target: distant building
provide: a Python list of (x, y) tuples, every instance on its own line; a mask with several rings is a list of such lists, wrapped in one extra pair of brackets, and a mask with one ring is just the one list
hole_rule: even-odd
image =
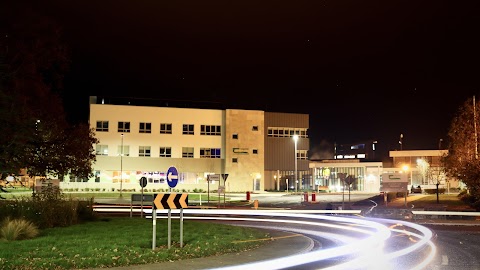
[[(437, 183), (446, 188), (462, 188), (460, 181), (446, 178), (440, 159), (448, 150), (416, 150), (390, 151), (390, 161), (378, 161), (381, 157), (376, 156), (376, 140), (371, 140), (353, 144), (336, 144), (332, 158), (309, 160), (310, 139), (308, 135), (309, 127), (309, 114), (302, 114), (221, 108), (221, 104), (204, 104), (179, 101), (161, 101), (149, 99), (90, 97), (89, 123), (99, 141), (95, 146), (97, 159), (93, 167), (95, 176), (89, 179), (64, 178), (59, 182), (62, 189), (113, 191), (140, 191), (139, 178), (147, 177), (146, 191), (168, 191), (166, 170), (173, 166), (179, 171), (178, 184), (173, 190), (184, 192), (207, 191), (244, 192), (321, 190), (338, 192), (344, 190), (375, 193), (380, 191), (383, 173), (408, 173), (409, 188), (413, 185), (429, 188)], [(224, 176), (213, 180), (206, 181), (212, 174)], [(351, 184), (346, 185), (342, 180), (342, 176), (347, 176)], [(299, 140), (294, 140), (295, 134)]]
[[(288, 185), (296, 189), (311, 188), (312, 183), (308, 162), (309, 140), (308, 136), (309, 122), (309, 115), (251, 110), (208, 108), (210, 104), (159, 101), (150, 99), (90, 97), (89, 123), (99, 141), (95, 146), (98, 161), (93, 166), (95, 176), (90, 179), (65, 179), (60, 183), (61, 188), (96, 189), (112, 191), (125, 190), (140, 190), (139, 180), (142, 176), (147, 178), (146, 190), (168, 190), (166, 174), (169, 167), (175, 167), (179, 173), (178, 184), (174, 189), (189, 192), (197, 190), (224, 190), (228, 192), (236, 192), (274, 190), (286, 190)], [(225, 176), (217, 180), (208, 182), (207, 177), (212, 174), (219, 174)], [(295, 188), (295, 171), (299, 182)], [(298, 141), (294, 143), (293, 136), (298, 135)]]
[[(311, 161), (310, 166), (315, 184), (317, 190), (321, 190), (333, 192), (337, 192), (345, 190), (367, 192), (371, 193), (380, 192), (381, 175), (383, 172), (383, 166), (382, 162), (369, 162), (358, 159), (348, 159), (338, 160), (332, 159), (330, 160), (325, 160)], [(342, 181), (341, 174), (352, 177), (354, 181), (349, 186)]]
[(408, 174), (409, 186), (420, 186), (423, 188), (436, 188), (437, 182), (441, 188), (445, 188), (446, 190), (462, 188), (465, 186), (457, 179), (446, 176), (444, 168), (440, 158), (448, 154), (448, 150), (402, 150), (400, 151), (390, 151), (389, 155), (392, 159), (392, 167), (384, 168), (384, 171), (404, 173)]
[[(408, 181), (407, 189), (410, 190), (412, 186), (416, 187), (420, 186), (423, 190), (428, 189), (436, 189), (438, 183), (439, 188), (445, 188), (446, 192), (453, 191), (464, 188), (462, 182), (457, 179), (446, 176), (444, 168), (441, 162), (441, 158), (448, 154), (448, 150), (404, 150), (400, 151), (389, 151), (391, 162), (377, 162), (359, 158), (339, 159), (311, 160), (309, 165), (312, 170), (313, 179), (317, 190), (323, 190), (335, 192), (350, 188), (351, 191), (374, 192), (379, 192), (382, 184), (382, 175), (387, 174), (396, 173), (407, 174), (406, 180)], [(340, 176), (342, 174), (353, 177), (354, 181), (351, 185), (344, 185)]]
[(374, 161), (377, 160), (381, 160), (376, 152), (377, 142), (376, 140), (369, 140), (367, 141), (358, 142), (353, 144), (339, 144), (335, 143), (334, 148), (334, 154), (333, 159), (341, 160), (348, 159), (354, 159)]

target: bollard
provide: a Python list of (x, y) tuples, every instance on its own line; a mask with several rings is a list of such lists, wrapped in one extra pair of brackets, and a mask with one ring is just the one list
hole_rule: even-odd
[(249, 202), (250, 198), (250, 193), (248, 190), (246, 193), (246, 200), (248, 200)]
[(258, 200), (254, 200), (254, 207), (257, 211), (258, 207), (258, 202), (259, 204)]
[(312, 202), (314, 202), (316, 201), (316, 193), (312, 193), (312, 200), (311, 198)]
[(304, 201), (307, 202), (308, 202), (308, 192), (305, 192), (304, 195)]

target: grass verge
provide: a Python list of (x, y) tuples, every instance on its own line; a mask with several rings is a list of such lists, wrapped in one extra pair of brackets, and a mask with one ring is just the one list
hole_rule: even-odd
[(437, 204), (445, 205), (447, 208), (447, 210), (469, 210), (473, 208), (459, 198), (457, 194), (439, 194), (437, 203), (437, 194), (429, 194), (421, 197), (422, 198), (417, 199), (412, 202), (415, 206), (415, 208), (424, 208), (425, 206)]
[(0, 269), (57, 269), (102, 268), (173, 261), (183, 259), (211, 256), (254, 249), (269, 241), (240, 241), (247, 240), (263, 239), (269, 236), (263, 231), (245, 227), (239, 227), (222, 224), (185, 220), (183, 226), (183, 247), (180, 247), (179, 238), (180, 240), (179, 222), (172, 222), (171, 247), (168, 249), (167, 219), (158, 219), (156, 227), (156, 250), (152, 249), (153, 228), (151, 220), (138, 218), (117, 217), (113, 218), (105, 218), (99, 221), (91, 222), (65, 227), (47, 229), (43, 230), (37, 238), (18, 241), (12, 241), (0, 240)]

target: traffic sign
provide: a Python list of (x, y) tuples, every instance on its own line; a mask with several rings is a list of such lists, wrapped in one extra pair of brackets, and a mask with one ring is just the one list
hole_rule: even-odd
[(207, 175), (208, 181), (219, 181), (220, 179), (220, 174), (209, 174), (211, 175)]
[(153, 202), (154, 196), (150, 194), (132, 194), (131, 197), (131, 201), (134, 202), (140, 201), (149, 202)]
[(167, 172), (167, 182), (169, 186), (169, 187), (173, 188), (177, 185), (178, 181), (178, 172), (176, 168), (172, 166), (171, 168), (170, 166)]
[(161, 194), (154, 194), (155, 197), (153, 201), (154, 203), (154, 209), (177, 209), (188, 208), (188, 193), (163, 193)]
[(222, 177), (225, 182), (226, 182), (227, 179), (229, 174), (221, 174)]
[(147, 178), (145, 177), (141, 177), (139, 181), (140, 186), (143, 188), (147, 185)]

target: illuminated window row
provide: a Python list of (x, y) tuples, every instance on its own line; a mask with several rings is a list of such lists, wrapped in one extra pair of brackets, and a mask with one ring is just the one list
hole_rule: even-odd
[(221, 150), (218, 148), (200, 148), (200, 158), (221, 158)]
[[(221, 149), (217, 148), (200, 148), (200, 158), (221, 158)], [(138, 155), (140, 157), (151, 157), (151, 146), (139, 146), (139, 150)], [(182, 158), (194, 158), (194, 147), (182, 147)], [(171, 147), (159, 147), (159, 157), (172, 157), (172, 151)], [(108, 156), (108, 145), (102, 145), (98, 144), (96, 147), (96, 155)], [(130, 155), (129, 145), (123, 145), (123, 151), (121, 146), (118, 146), (118, 151), (119, 155), (126, 156)]]
[(308, 129), (306, 128), (298, 128), (278, 127), (269, 127), (268, 130), (268, 137), (294, 137), (292, 136), (297, 135), (301, 138), (308, 138), (308, 134), (307, 133)]

